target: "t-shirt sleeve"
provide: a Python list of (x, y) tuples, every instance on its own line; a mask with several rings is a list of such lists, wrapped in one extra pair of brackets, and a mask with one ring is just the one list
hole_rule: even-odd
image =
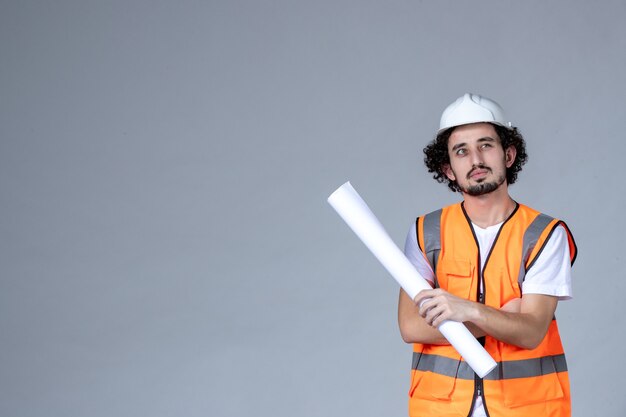
[(434, 282), (434, 274), (430, 265), (419, 248), (417, 241), (417, 234), (415, 224), (414, 222), (409, 230), (406, 238), (404, 251), (405, 255), (414, 266), (423, 278), (427, 280), (432, 285)]
[(567, 233), (563, 226), (558, 226), (554, 231), (540, 254), (535, 262), (528, 271), (522, 286), (522, 292), (525, 294), (541, 294), (555, 296), (562, 300), (572, 299), (571, 263)]

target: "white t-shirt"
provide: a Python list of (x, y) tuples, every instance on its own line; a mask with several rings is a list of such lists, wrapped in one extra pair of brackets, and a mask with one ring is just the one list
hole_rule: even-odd
[[(567, 233), (562, 226), (558, 226), (554, 231), (532, 267), (527, 272), (522, 287), (522, 294), (543, 294), (558, 297), (559, 300), (572, 299), (571, 270), (571, 263)], [(421, 275), (432, 284), (434, 283), (434, 272), (419, 249), (417, 238), (415, 223), (413, 223), (406, 238), (405, 247), (405, 254)], [(484, 229), (472, 224), (479, 245), (481, 264), (481, 270), (493, 244), (502, 222)], [(483, 406), (482, 397), (477, 395), (472, 417), (487, 417)]]

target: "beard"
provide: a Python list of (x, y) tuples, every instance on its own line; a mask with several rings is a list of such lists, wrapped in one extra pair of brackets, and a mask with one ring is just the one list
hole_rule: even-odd
[(459, 185), (459, 187), (463, 193), (465, 193), (471, 196), (478, 196), (487, 194), (492, 192), (496, 190), (499, 186), (503, 184), (505, 180), (504, 175), (495, 181), (482, 183), (465, 187)]
[[(506, 178), (503, 174), (494, 181), (488, 182), (479, 182), (478, 184), (465, 186), (457, 183), (462, 192), (467, 194), (471, 196), (478, 196), (487, 194), (492, 192), (499, 188), (499, 186), (505, 182)], [(483, 165), (479, 165), (471, 170), (467, 176), (468, 180), (473, 170), (478, 168), (488, 170), (486, 171), (492, 172), (491, 168), (487, 167)]]

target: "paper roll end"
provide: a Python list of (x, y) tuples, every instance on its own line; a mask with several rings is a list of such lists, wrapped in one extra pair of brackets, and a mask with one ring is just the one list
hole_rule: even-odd
[(339, 187), (327, 198), (327, 202), (332, 205), (333, 204), (331, 200), (335, 200), (337, 195), (339, 194), (344, 190), (349, 189), (354, 190), (349, 180)]
[(481, 378), (483, 378), (487, 375), (494, 369), (496, 368), (497, 364), (492, 358), (492, 362), (486, 366), (485, 365), (482, 369), (476, 370), (475, 369), (476, 374)]

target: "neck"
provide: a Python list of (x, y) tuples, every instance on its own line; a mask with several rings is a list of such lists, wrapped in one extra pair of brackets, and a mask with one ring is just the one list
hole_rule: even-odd
[(513, 199), (509, 196), (506, 184), (488, 194), (477, 196), (473, 196), (463, 193), (464, 199), (464, 208), (471, 221), (479, 227), (484, 228), (500, 223), (507, 219), (515, 209), (516, 204)]

